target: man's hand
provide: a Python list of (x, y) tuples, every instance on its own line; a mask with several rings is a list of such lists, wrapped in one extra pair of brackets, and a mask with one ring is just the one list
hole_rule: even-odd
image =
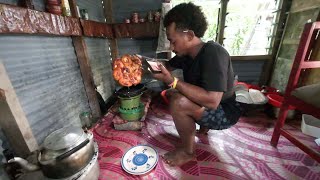
[(165, 68), (163, 64), (159, 63), (158, 66), (161, 71), (161, 73), (157, 73), (153, 74), (153, 77), (158, 80), (162, 81), (167, 84), (169, 84), (173, 82), (174, 80), (174, 79), (170, 72)]

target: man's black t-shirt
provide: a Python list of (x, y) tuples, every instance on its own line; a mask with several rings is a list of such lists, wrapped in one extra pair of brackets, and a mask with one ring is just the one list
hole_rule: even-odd
[(239, 112), (235, 112), (238, 108), (234, 109), (235, 103), (235, 96), (233, 90), (234, 75), (231, 61), (228, 53), (222, 46), (217, 43), (213, 42), (206, 42), (200, 50), (195, 59), (190, 58), (192, 57), (186, 56), (180, 57), (176, 56), (169, 61), (169, 65), (174, 68), (183, 69), (184, 81), (186, 82), (203, 88), (208, 91), (224, 92), (222, 99), (221, 104), (226, 114), (227, 118), (233, 121), (239, 119), (234, 116), (236, 115), (238, 117)]

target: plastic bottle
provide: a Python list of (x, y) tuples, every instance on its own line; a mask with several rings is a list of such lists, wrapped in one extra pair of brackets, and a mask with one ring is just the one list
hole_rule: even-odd
[(238, 84), (238, 75), (235, 75), (234, 80), (234, 86)]
[(62, 15), (65, 16), (71, 16), (71, 12), (69, 4), (69, 1), (67, 0), (61, 0)]

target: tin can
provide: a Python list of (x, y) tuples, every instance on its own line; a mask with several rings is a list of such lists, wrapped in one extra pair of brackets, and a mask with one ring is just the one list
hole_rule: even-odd
[(131, 21), (134, 23), (139, 23), (139, 17), (138, 13), (134, 13), (133, 12)]
[(126, 23), (130, 23), (130, 19), (127, 18), (123, 21)]
[(81, 9), (80, 11), (81, 17), (82, 19), (87, 20), (89, 19), (88, 14), (88, 10), (86, 9)]

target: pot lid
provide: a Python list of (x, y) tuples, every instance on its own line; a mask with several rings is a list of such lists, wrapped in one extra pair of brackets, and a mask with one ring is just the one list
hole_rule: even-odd
[(82, 137), (86, 135), (84, 131), (80, 128), (78, 127), (71, 126), (63, 128), (62, 128), (55, 131), (50, 134), (45, 138), (44, 143), (44, 148), (52, 150), (60, 150), (69, 148), (74, 146), (79, 143), (79, 141), (83, 140), (83, 138)]

